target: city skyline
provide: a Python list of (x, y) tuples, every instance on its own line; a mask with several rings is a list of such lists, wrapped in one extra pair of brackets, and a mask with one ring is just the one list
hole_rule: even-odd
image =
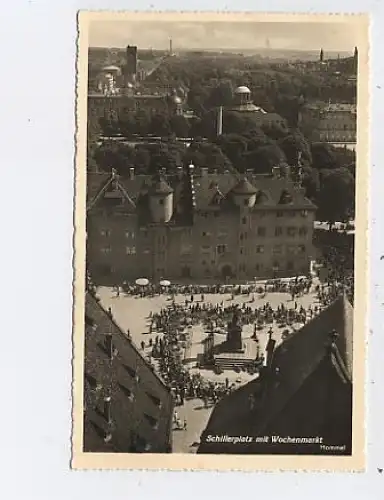
[(337, 22), (330, 23), (322, 22), (305, 23), (301, 22), (243, 22), (240, 31), (238, 22), (203, 22), (146, 21), (109, 20), (103, 21), (94, 20), (90, 23), (89, 32), (89, 47), (105, 47), (122, 48), (129, 44), (134, 44), (143, 49), (168, 49), (171, 38), (174, 50), (242, 50), (247, 51), (265, 49), (268, 38), (271, 49), (313, 51), (322, 48), (327, 51), (353, 52), (354, 47), (357, 43), (357, 29), (353, 23)]

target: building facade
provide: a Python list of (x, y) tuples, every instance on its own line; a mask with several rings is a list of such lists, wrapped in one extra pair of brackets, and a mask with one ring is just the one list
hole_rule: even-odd
[(315, 207), (304, 195), (303, 189), (288, 178), (280, 175), (275, 168), (272, 176), (250, 176), (239, 179), (231, 173), (211, 174), (203, 169), (196, 176), (192, 165), (186, 172), (180, 171), (177, 175), (153, 179), (145, 175), (135, 175), (132, 168), (130, 178), (123, 180), (115, 174), (88, 173), (87, 240), (87, 266), (95, 282), (116, 283), (123, 281), (131, 281), (142, 276), (155, 280), (167, 277), (175, 281), (189, 280), (242, 281), (253, 279), (293, 276), (308, 274), (313, 253), (312, 242)]
[(139, 452), (166, 453), (171, 452), (172, 440), (173, 399), (169, 389), (155, 372), (153, 367), (146, 361), (132, 342), (120, 329), (114, 321), (112, 315), (101, 307), (96, 297), (87, 291), (85, 299), (85, 337), (84, 392), (84, 420), (83, 447), (85, 452), (113, 452), (118, 453)]
[(357, 110), (355, 105), (351, 104), (343, 104), (316, 105), (306, 106), (301, 110), (299, 119), (301, 124), (310, 121), (313, 123), (313, 138), (321, 142), (336, 143), (356, 143), (357, 119)]

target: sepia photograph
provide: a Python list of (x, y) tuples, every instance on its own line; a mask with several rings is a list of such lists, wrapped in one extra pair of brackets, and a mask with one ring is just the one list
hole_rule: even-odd
[(364, 380), (367, 178), (367, 135), (368, 23), (364, 15), (286, 15), (80, 12), (79, 17), (76, 160), (74, 299), (73, 467), (142, 468), (232, 468), (234, 456), (240, 456), (248, 468), (276, 467), (301, 459), (300, 468), (316, 468), (316, 459), (322, 459), (321, 468), (361, 468), (364, 464)]

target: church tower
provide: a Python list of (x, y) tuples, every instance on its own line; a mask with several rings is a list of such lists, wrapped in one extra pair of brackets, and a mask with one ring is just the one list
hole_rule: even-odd
[(322, 62), (324, 61), (324, 52), (322, 48), (321, 47), (319, 59), (321, 63)]

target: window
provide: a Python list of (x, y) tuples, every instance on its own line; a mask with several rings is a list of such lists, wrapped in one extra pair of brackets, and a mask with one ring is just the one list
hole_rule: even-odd
[(243, 217), (242, 220), (242, 224), (246, 224), (247, 222), (247, 221), (246, 217)]
[(102, 235), (100, 236), (109, 237), (111, 233), (110, 230), (106, 229), (101, 229), (100, 234)]
[(240, 254), (243, 254), (244, 253), (244, 249), (242, 248), (240, 248)]
[(262, 237), (266, 236), (266, 228), (264, 227), (258, 227), (257, 234), (257, 235)]
[(249, 200), (248, 199), (244, 199), (243, 204), (244, 202), (244, 206), (248, 206), (249, 204)]
[(240, 241), (242, 241), (244, 237), (243, 238), (243, 233), (240, 233), (240, 238), (239, 236)]
[(278, 255), (276, 254), (281, 254), (282, 252), (282, 245), (275, 245), (273, 248), (273, 254)]
[(299, 235), (304, 236), (306, 236), (308, 232), (308, 228), (304, 226), (302, 227), (300, 227), (299, 230)]
[(101, 253), (108, 254), (111, 252), (111, 247), (109, 246), (107, 247), (103, 247), (100, 249)]
[(146, 254), (150, 254), (150, 250), (148, 249), (144, 249), (144, 252), (142, 253)]
[(282, 211), (277, 211), (276, 216), (280, 218), (284, 216), (284, 212)]
[(204, 260), (202, 260), (202, 264), (203, 266), (206, 265), (206, 261)]
[(296, 212), (294, 211), (290, 211), (289, 214), (290, 217), (293, 218), (296, 216)]
[(264, 253), (264, 246), (262, 245), (257, 245), (256, 248), (256, 253), (260, 254)]
[(294, 269), (294, 265), (292, 261), (288, 261), (287, 264), (287, 269), (288, 271), (292, 271)]
[(192, 253), (192, 244), (183, 244), (181, 245), (180, 254), (183, 255), (191, 255)]
[(261, 271), (263, 267), (261, 263), (260, 265), (259, 263), (255, 265), (255, 269), (257, 272)]
[(224, 254), (226, 251), (226, 245), (217, 245), (217, 253), (220, 254)]
[(164, 205), (164, 199), (159, 199), (159, 205)]
[(133, 239), (135, 238), (135, 234), (134, 231), (132, 231), (126, 230), (125, 232), (125, 236), (127, 239), (131, 238), (129, 239)]
[(287, 235), (290, 237), (295, 237), (297, 233), (297, 228), (295, 227), (288, 227), (287, 230)]
[(306, 252), (306, 246), (304, 245), (299, 245), (298, 250), (300, 254), (302, 254)]
[(302, 210), (301, 212), (301, 216), (303, 217), (307, 217), (308, 213), (308, 211), (306, 210)]
[(210, 252), (211, 248), (209, 245), (202, 245), (201, 247), (201, 251), (204, 252)]
[(275, 235), (276, 237), (281, 236), (283, 232), (283, 228), (281, 227), (276, 227), (275, 230)]
[(260, 211), (259, 214), (260, 217), (264, 217), (266, 214), (266, 212), (264, 211)]
[(202, 232), (202, 236), (205, 237), (207, 237), (211, 235), (211, 233), (207, 231), (203, 231), (205, 232)]
[(126, 254), (129, 255), (135, 255), (136, 253), (136, 248), (134, 246), (132, 247), (127, 246), (126, 249)]
[(296, 253), (296, 249), (295, 245), (288, 245), (287, 248), (287, 253), (291, 255)]

